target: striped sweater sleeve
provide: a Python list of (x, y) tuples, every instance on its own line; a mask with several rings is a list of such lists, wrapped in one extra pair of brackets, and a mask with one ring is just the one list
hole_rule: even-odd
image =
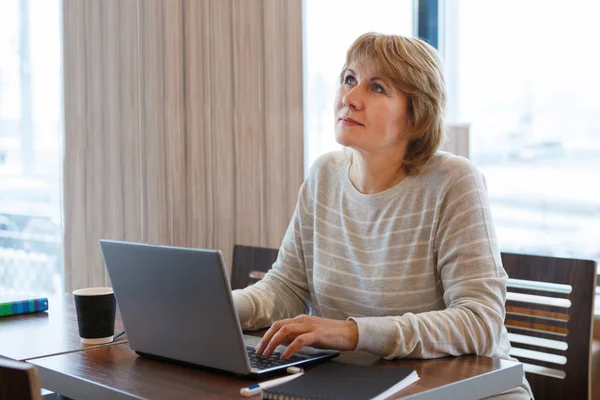
[(273, 322), (287, 318), (291, 318), (303, 313), (308, 313), (310, 297), (305, 268), (303, 247), (301, 235), (302, 219), (305, 214), (306, 194), (306, 184), (302, 184), (298, 201), (292, 218), (283, 239), (276, 262), (263, 279), (250, 287), (233, 291), (233, 298), (243, 329), (260, 329), (270, 326)]
[(359, 330), (358, 350), (365, 350), (389, 359), (400, 357), (421, 358), (431, 358), (452, 355), (473, 354), (493, 356), (502, 333), (504, 319), (507, 275), (502, 267), (482, 177), (470, 164), (465, 163), (450, 181), (446, 190), (440, 190), (438, 217), (434, 248), (437, 273), (443, 287), (443, 299), (446, 309), (419, 313), (406, 313), (400, 316), (352, 318), (357, 323)]

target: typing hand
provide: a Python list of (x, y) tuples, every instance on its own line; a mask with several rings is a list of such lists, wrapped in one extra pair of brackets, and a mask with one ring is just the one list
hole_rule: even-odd
[(258, 354), (262, 354), (266, 356), (270, 356), (278, 345), (282, 344), (288, 346), (281, 358), (286, 359), (298, 351), (304, 346), (310, 346), (318, 348), (339, 350), (343, 351), (355, 349), (358, 342), (358, 328), (355, 322), (351, 320), (347, 321), (342, 321), (305, 315), (301, 315), (294, 318), (281, 320), (274, 323), (265, 334), (255, 349)]

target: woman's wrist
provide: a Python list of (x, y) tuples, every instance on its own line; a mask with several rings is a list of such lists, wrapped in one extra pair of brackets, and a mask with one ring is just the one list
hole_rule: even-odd
[(347, 327), (348, 336), (347, 338), (349, 346), (349, 350), (353, 350), (357, 348), (358, 342), (358, 336), (359, 336), (357, 323), (353, 320), (346, 320), (345, 323)]

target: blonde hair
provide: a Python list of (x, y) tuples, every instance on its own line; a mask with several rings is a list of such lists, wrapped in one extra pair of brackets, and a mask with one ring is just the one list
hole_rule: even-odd
[(412, 128), (403, 164), (406, 173), (410, 175), (417, 174), (428, 160), (438, 149), (444, 139), (444, 116), (446, 100), (445, 82), (442, 69), (441, 61), (436, 50), (425, 42), (419, 39), (393, 35), (387, 35), (370, 32), (362, 35), (351, 45), (347, 52), (345, 64), (340, 77), (341, 83), (345, 71), (352, 62), (364, 63), (372, 66), (398, 90), (407, 95)]

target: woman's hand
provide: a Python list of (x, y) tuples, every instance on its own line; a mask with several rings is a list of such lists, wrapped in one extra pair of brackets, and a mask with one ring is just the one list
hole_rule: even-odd
[(255, 349), (258, 354), (262, 354), (266, 356), (270, 356), (278, 345), (282, 344), (288, 346), (281, 358), (285, 359), (288, 358), (304, 346), (310, 346), (318, 348), (339, 350), (343, 351), (352, 350), (356, 348), (358, 341), (358, 328), (355, 322), (351, 320), (346, 321), (342, 321), (305, 315), (300, 315), (294, 318), (281, 320), (274, 323), (265, 334)]

